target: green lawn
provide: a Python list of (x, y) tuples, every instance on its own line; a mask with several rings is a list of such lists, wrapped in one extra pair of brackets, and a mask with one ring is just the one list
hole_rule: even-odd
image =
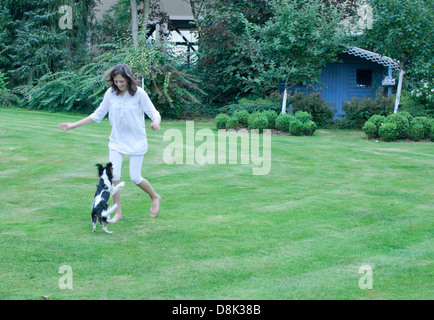
[[(122, 180), (127, 182), (122, 192), (123, 220), (108, 227), (114, 234), (104, 234), (99, 224), (96, 233), (91, 233), (90, 210), (98, 178), (95, 164), (108, 162), (108, 137), (111, 129), (107, 120), (63, 133), (57, 127), (58, 122), (79, 120), (82, 116), (0, 108), (0, 299), (41, 299), (42, 295), (54, 299), (395, 299), (434, 299), (433, 276), (434, 142), (397, 142), (387, 143), (368, 140), (362, 131), (318, 130), (313, 137), (272, 136), (271, 172), (263, 176), (252, 175), (253, 164), (233, 165), (165, 164), (162, 153), (169, 143), (162, 138), (167, 128), (185, 131), (186, 121), (164, 121), (159, 132), (148, 130), (149, 151), (143, 164), (143, 174), (163, 197), (161, 212), (155, 220), (149, 217), (150, 200), (129, 180), (128, 161), (124, 161)], [(373, 289), (359, 288), (359, 268), (366, 264), (372, 267)], [(59, 267), (69, 265), (72, 271), (73, 289), (61, 289)], [(195, 129), (214, 128), (213, 120), (195, 121)]]

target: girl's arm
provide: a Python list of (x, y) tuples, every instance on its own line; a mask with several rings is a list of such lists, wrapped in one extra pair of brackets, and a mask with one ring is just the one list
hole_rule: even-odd
[(59, 129), (66, 131), (74, 128), (92, 123), (94, 120), (89, 116), (87, 117), (74, 123), (61, 123), (58, 125)]

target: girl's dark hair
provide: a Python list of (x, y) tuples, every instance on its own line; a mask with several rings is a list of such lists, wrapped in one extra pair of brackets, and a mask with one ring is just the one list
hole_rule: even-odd
[(128, 92), (133, 96), (134, 96), (137, 90), (137, 86), (138, 80), (136, 76), (135, 76), (128, 65), (124, 64), (118, 64), (105, 72), (103, 76), (103, 79), (107, 77), (108, 77), (106, 81), (111, 86), (113, 91), (117, 94), (118, 96), (120, 92), (118, 88), (115, 84), (114, 81), (114, 77), (118, 75), (120, 75), (126, 79), (128, 83)]

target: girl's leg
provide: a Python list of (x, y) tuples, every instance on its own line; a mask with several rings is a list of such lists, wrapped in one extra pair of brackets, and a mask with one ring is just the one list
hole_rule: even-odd
[(136, 184), (139, 188), (146, 192), (150, 197), (152, 202), (150, 212), (150, 217), (156, 217), (158, 214), (160, 208), (161, 196), (156, 193), (149, 182), (141, 176), (141, 171), (143, 160), (144, 154), (139, 156), (130, 156), (130, 175), (132, 182)]
[[(110, 162), (112, 162), (113, 166), (113, 185), (116, 186), (120, 183), (121, 172), (122, 166), (123, 157), (124, 155), (114, 150), (110, 150)], [(113, 202), (118, 205), (117, 206), (115, 216), (111, 219), (111, 223), (114, 223), (122, 219), (121, 200), (120, 195), (120, 191), (113, 195)]]

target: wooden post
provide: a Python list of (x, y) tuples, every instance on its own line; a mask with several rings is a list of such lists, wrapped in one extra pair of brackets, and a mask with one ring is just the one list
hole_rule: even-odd
[(400, 70), (398, 86), (397, 91), (396, 98), (395, 102), (394, 113), (397, 113), (398, 111), (399, 106), (400, 102), (400, 98), (401, 94), (402, 86), (404, 71), (403, 67), (401, 65), (401, 70)]

